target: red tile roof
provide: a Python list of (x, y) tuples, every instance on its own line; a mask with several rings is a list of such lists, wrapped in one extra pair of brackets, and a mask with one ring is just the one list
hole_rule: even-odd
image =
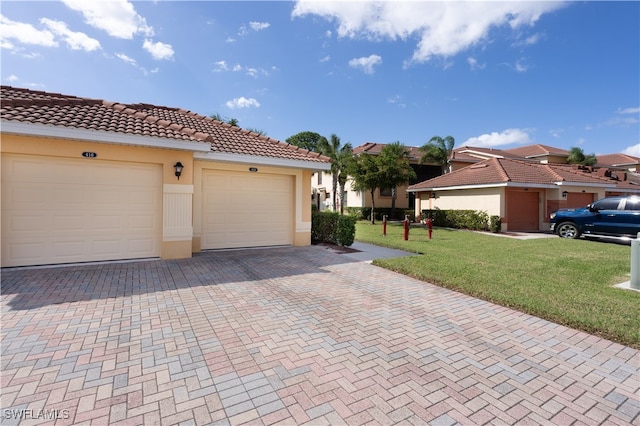
[(183, 109), (145, 104), (123, 104), (54, 93), (50, 93), (6, 86), (1, 86), (0, 95), (0, 115), (3, 121), (9, 121), (84, 129), (196, 142), (210, 142), (213, 152), (250, 155), (290, 160), (297, 160), (324, 163), (330, 162), (329, 158), (316, 153), (209, 118)]
[(596, 166), (603, 167), (620, 167), (634, 165), (640, 165), (640, 158), (638, 157), (622, 154), (609, 154), (605, 155), (597, 155), (597, 162)]
[(553, 185), (559, 182), (575, 183), (587, 185), (604, 184), (617, 185), (618, 188), (625, 187), (640, 190), (640, 186), (633, 185), (628, 182), (614, 180), (608, 177), (600, 175), (588, 169), (582, 169), (576, 166), (560, 164), (545, 164), (532, 161), (500, 158), (492, 158), (438, 177), (409, 186), (409, 190), (429, 190), (441, 188), (466, 186), (507, 184), (512, 183), (538, 185)]
[(569, 151), (545, 145), (539, 144), (533, 144), (535, 145), (530, 145), (504, 150), (507, 153), (520, 158), (528, 158), (551, 155), (564, 156), (568, 157)]

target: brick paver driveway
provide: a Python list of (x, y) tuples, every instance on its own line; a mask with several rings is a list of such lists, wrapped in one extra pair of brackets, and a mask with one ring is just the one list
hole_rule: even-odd
[(316, 424), (512, 424), (639, 424), (639, 354), (636, 350), (353, 260), (321, 247), (305, 247), (204, 253), (188, 260), (143, 262), (2, 271), (2, 424), (32, 424), (58, 417), (58, 424)]

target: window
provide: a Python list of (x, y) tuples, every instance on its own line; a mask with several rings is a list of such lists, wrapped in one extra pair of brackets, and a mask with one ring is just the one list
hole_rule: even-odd
[(596, 210), (617, 210), (618, 206), (620, 203), (620, 199), (618, 198), (613, 198), (611, 199), (605, 199), (597, 201), (592, 204), (592, 208)]
[(625, 206), (625, 210), (629, 210), (640, 211), (640, 199), (627, 199), (626, 202)]
[(318, 174), (318, 185), (321, 185), (322, 183), (323, 172), (321, 171), (319, 171)]
[(390, 189), (380, 189), (380, 196), (383, 197), (381, 196), (387, 197), (391, 197), (392, 195), (392, 190)]

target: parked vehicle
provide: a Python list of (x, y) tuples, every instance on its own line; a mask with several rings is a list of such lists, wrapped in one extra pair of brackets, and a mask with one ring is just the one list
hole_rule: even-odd
[(581, 236), (599, 236), (630, 237), (635, 238), (640, 230), (640, 196), (617, 196), (604, 198), (589, 204), (585, 208), (557, 210), (550, 215), (550, 227), (551, 231), (563, 238), (577, 238)]

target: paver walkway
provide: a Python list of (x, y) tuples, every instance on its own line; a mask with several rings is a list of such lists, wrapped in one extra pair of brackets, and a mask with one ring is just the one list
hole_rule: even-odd
[(193, 259), (75, 266), (60, 268), (3, 270), (1, 306), (2, 333), (1, 402), (3, 425), (47, 423), (64, 424), (185, 424), (417, 424), (421, 425), (522, 424), (594, 425), (599, 424), (639, 424), (639, 354), (636, 350), (505, 308), (393, 273), (320, 247), (308, 247), (202, 253)]

